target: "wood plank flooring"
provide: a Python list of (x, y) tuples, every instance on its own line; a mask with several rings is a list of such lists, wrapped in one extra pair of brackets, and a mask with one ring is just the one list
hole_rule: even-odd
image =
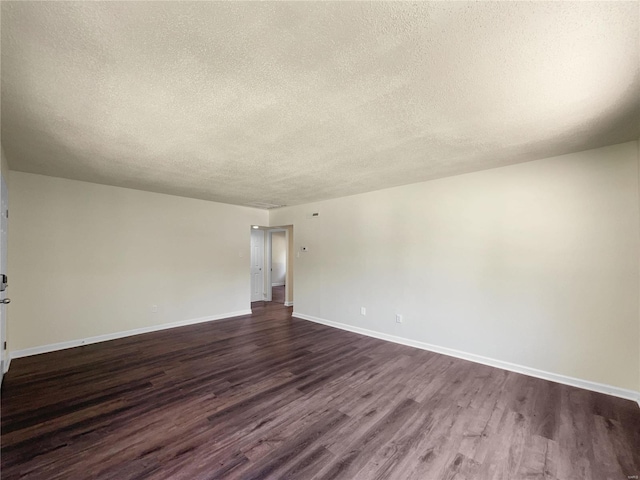
[(8, 479), (318, 479), (500, 479), (625, 480), (640, 473), (640, 407), (632, 402), (382, 341), (291, 318), (291, 309), (280, 304), (257, 302), (253, 315), (126, 338), (12, 361), (2, 389), (1, 478)]
[(284, 304), (285, 302), (285, 286), (273, 286), (272, 289), (272, 301), (276, 303), (279, 303)]

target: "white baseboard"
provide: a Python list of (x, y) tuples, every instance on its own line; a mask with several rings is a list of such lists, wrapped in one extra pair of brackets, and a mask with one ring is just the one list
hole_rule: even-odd
[(524, 366), (452, 349), (366, 329), (328, 320), (300, 313), (294, 311), (291, 316), (363, 335), (408, 346), (446, 355), (522, 374), (554, 382), (635, 401), (640, 407), (640, 392), (558, 374)]
[(293, 306), (294, 303), (292, 302), (284, 302), (284, 305), (288, 307), (291, 306)]
[(7, 355), (4, 364), (4, 368), (3, 375), (7, 373), (9, 370), (10, 365), (11, 361), (11, 355)]
[(9, 359), (18, 358), (56, 351), (96, 343), (147, 333), (212, 321), (251, 314), (251, 309), (210, 316), (157, 325), (102, 335), (75, 340), (46, 345), (19, 350), (11, 352)]
[(276, 283), (272, 283), (272, 287), (281, 286), (285, 286), (285, 283), (283, 282), (274, 282)]

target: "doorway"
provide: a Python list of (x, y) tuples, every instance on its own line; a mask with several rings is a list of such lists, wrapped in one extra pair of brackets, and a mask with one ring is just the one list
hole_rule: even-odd
[(270, 302), (282, 304), (287, 307), (293, 306), (293, 225), (278, 227), (265, 227), (254, 225), (251, 230), (251, 303), (258, 302)]
[(286, 230), (269, 230), (270, 237), (271, 255), (271, 260), (270, 271), (271, 275), (270, 283), (272, 296), (271, 300), (274, 302), (284, 304), (286, 295), (287, 259), (287, 245)]
[(266, 260), (265, 267), (267, 273), (266, 277), (266, 284), (271, 286), (266, 293), (267, 301), (271, 301), (281, 303), (288, 307), (293, 305), (293, 276), (294, 262), (293, 254), (294, 250), (293, 243), (293, 225), (287, 225), (285, 226), (268, 228), (266, 240)]

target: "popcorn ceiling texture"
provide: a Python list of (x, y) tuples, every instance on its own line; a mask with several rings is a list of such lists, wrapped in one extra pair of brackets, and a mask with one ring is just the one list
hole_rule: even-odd
[(634, 140), (640, 136), (639, 2), (529, 2), (347, 3), (283, 2), (267, 3), (153, 2), (2, 2), (2, 141), (11, 169), (236, 204), (263, 202), (292, 205), (390, 187)]

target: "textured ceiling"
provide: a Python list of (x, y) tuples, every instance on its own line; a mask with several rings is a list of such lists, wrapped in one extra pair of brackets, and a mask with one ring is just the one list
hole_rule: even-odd
[(12, 169), (237, 204), (260, 202), (291, 205), (363, 192), (633, 140), (640, 137), (639, 2), (524, 2), (350, 3), (280, 2), (274, 3), (140, 2), (2, 2), (2, 143)]

